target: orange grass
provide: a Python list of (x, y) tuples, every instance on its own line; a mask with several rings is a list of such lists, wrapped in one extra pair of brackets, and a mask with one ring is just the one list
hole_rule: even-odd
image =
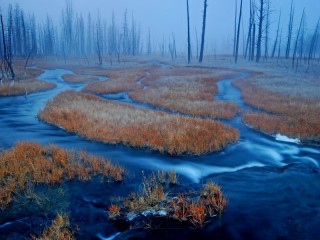
[(69, 83), (84, 83), (97, 81), (100, 79), (97, 77), (85, 75), (71, 74), (66, 74), (62, 76), (63, 80)]
[(15, 81), (14, 85), (12, 87), (10, 81), (3, 81), (3, 85), (0, 85), (0, 96), (7, 96), (22, 95), (35, 92), (43, 91), (55, 88), (56, 86), (55, 84), (42, 81), (34, 79), (29, 79), (25, 80)]
[(89, 92), (99, 94), (115, 93), (120, 92), (127, 91), (131, 91), (142, 86), (137, 84), (136, 81), (144, 77), (146, 73), (144, 69), (142, 68), (134, 68), (132, 69), (111, 70), (106, 73), (105, 74), (109, 77), (107, 80), (98, 82), (90, 83), (85, 87), (84, 87), (82, 91), (85, 92)]
[(238, 110), (238, 108), (234, 103), (226, 102), (214, 101), (214, 96), (217, 92), (216, 82), (232, 73), (224, 70), (213, 70), (204, 68), (190, 67), (174, 67), (176, 68), (160, 69), (154, 68), (150, 69), (142, 84), (148, 85), (148, 89), (138, 88), (128, 94), (133, 99), (140, 102), (146, 102), (172, 111), (179, 112), (196, 116), (209, 116), (215, 118), (221, 118), (230, 119), (234, 117)]
[(209, 182), (202, 188), (198, 197), (194, 200), (187, 198), (182, 194), (178, 195), (178, 197), (172, 199), (167, 209), (169, 209), (169, 216), (180, 221), (188, 221), (192, 223), (196, 227), (202, 227), (206, 222), (210, 221), (214, 217), (218, 215), (220, 218), (227, 204), (227, 200), (223, 195), (220, 187), (214, 183)]
[(69, 217), (65, 214), (59, 214), (52, 220), (52, 224), (44, 230), (40, 236), (36, 237), (37, 236), (32, 236), (32, 239), (37, 240), (70, 240), (75, 239), (74, 235), (74, 231), (70, 229), (70, 224)]
[(109, 206), (108, 211), (107, 211), (109, 215), (109, 218), (112, 219), (113, 219), (119, 216), (120, 214), (120, 207), (116, 206), (118, 205), (111, 204), (113, 205)]
[(220, 150), (227, 146), (227, 144), (236, 142), (238, 138), (238, 131), (230, 127), (211, 120), (199, 119), (168, 114), (166, 113), (137, 108), (127, 105), (104, 100), (88, 94), (78, 93), (71, 91), (67, 91), (60, 94), (53, 100), (48, 102), (45, 108), (38, 114), (39, 118), (48, 122), (62, 127), (69, 132), (74, 132), (89, 139), (115, 144), (119, 143), (135, 147), (145, 147), (165, 153), (176, 154), (182, 154), (184, 153), (197, 155)]
[(130, 193), (130, 194), (123, 202), (124, 207), (130, 210), (131, 211), (135, 211), (137, 212), (145, 210), (156, 206), (166, 199), (166, 197), (163, 186), (162, 185), (157, 179), (154, 174), (153, 174), (147, 178), (142, 171), (143, 177), (143, 179), (141, 184), (140, 191), (136, 193)]
[[(153, 174), (147, 178), (143, 175), (142, 183), (140, 187), (140, 191), (136, 193), (132, 193), (120, 203), (123, 207), (119, 207), (113, 204), (108, 208), (109, 218), (114, 218), (121, 215), (122, 210), (124, 213), (133, 211), (139, 214), (146, 210), (150, 210), (152, 209), (157, 210), (161, 209), (166, 211), (167, 217), (175, 219), (181, 222), (185, 222), (193, 224), (195, 227), (200, 228), (217, 216), (220, 218), (227, 204), (227, 200), (223, 195), (220, 187), (214, 183), (210, 182), (203, 186), (198, 195), (188, 193), (186, 194), (178, 194), (177, 196), (169, 198), (168, 193), (166, 193), (161, 181), (155, 176), (159, 176), (159, 171), (157, 174)], [(171, 189), (166, 189), (166, 191), (171, 191)], [(165, 174), (161, 173), (161, 177)]]
[(16, 59), (13, 66), (15, 74), (15, 82), (13, 86), (11, 86), (12, 81), (7, 79), (3, 79), (3, 85), (0, 84), (0, 96), (6, 96), (21, 95), (29, 93), (47, 90), (57, 87), (55, 86), (57, 85), (43, 81), (35, 79), (42, 73), (42, 70), (30, 68), (24, 68), (24, 60)]
[[(243, 114), (243, 119), (246, 123), (263, 132), (270, 134), (280, 133), (292, 137), (298, 138), (303, 141), (320, 142), (320, 103), (319, 99), (288, 95), (288, 94), (272, 91), (265, 88), (259, 87), (259, 75), (249, 79), (235, 82), (236, 86), (241, 89), (243, 97), (246, 103), (265, 112), (259, 113), (247, 112)], [(261, 76), (267, 79), (269, 76)]]
[(5, 208), (13, 199), (15, 193), (27, 193), (32, 185), (41, 184), (52, 185), (62, 183), (63, 179), (70, 179), (77, 178), (81, 180), (87, 180), (96, 175), (100, 174), (115, 181), (122, 181), (124, 171), (122, 167), (114, 165), (100, 157), (90, 156), (83, 152), (80, 155), (74, 152), (70, 152), (52, 145), (47, 147), (31, 142), (19, 142), (13, 147), (0, 153), (0, 208)]

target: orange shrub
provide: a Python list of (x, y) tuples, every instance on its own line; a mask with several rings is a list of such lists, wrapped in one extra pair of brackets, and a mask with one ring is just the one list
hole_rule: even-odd
[(73, 152), (69, 152), (54, 145), (47, 147), (31, 142), (19, 142), (10, 149), (0, 153), (0, 209), (5, 207), (13, 200), (13, 195), (19, 192), (24, 193), (30, 192), (34, 184), (46, 184), (50, 185), (59, 184), (65, 179), (71, 179), (76, 177), (81, 180), (89, 180), (91, 176), (100, 174), (115, 181), (123, 181), (124, 169), (120, 166), (111, 164), (111, 162), (99, 157), (89, 156), (82, 151), (79, 155)]
[(62, 127), (69, 132), (74, 132), (89, 139), (115, 144), (120, 143), (136, 147), (147, 147), (161, 152), (165, 152), (171, 154), (182, 154), (184, 153), (197, 155), (223, 149), (227, 144), (236, 142), (238, 138), (238, 131), (230, 127), (208, 119), (200, 119), (167, 114), (167, 113), (136, 108), (125, 104), (115, 103), (111, 101), (107, 101), (89, 94), (78, 93), (70, 91), (67, 91), (60, 94), (53, 100), (48, 102), (44, 110), (39, 113), (39, 118), (46, 121)]
[[(250, 105), (258, 109), (264, 111), (259, 113), (247, 112), (243, 114), (243, 120), (248, 124), (260, 131), (270, 134), (280, 133), (292, 137), (298, 138), (303, 141), (309, 142), (307, 141), (320, 142), (320, 112), (319, 99), (302, 97), (303, 96), (292, 96), (286, 93), (275, 92), (259, 86), (260, 78), (268, 78), (269, 75), (254, 75), (252, 78), (235, 82), (236, 86), (241, 89), (245, 102)], [(289, 81), (285, 77), (282, 81)], [(283, 83), (288, 85), (287, 82)]]

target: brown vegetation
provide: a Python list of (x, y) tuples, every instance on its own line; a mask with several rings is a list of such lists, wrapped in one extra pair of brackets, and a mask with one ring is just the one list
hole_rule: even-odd
[(137, 88), (129, 94), (132, 99), (141, 102), (145, 102), (162, 108), (195, 116), (232, 119), (238, 111), (238, 107), (233, 103), (227, 102), (214, 101), (214, 96), (217, 92), (216, 82), (232, 73), (230, 71), (205, 68), (193, 67), (176, 67), (174, 68), (151, 68), (142, 83), (149, 88)]
[(200, 194), (196, 199), (187, 198), (182, 194), (178, 195), (178, 197), (172, 199), (169, 205), (169, 216), (180, 221), (190, 221), (194, 226), (198, 227), (202, 227), (205, 223), (205, 222), (218, 215), (220, 218), (227, 204), (227, 200), (223, 195), (221, 190), (219, 186), (211, 182), (209, 182), (201, 189)]
[(62, 183), (63, 179), (70, 179), (77, 178), (82, 181), (89, 180), (91, 176), (102, 175), (115, 181), (122, 181), (124, 171), (122, 167), (114, 165), (100, 157), (88, 155), (84, 152), (78, 154), (75, 152), (70, 152), (52, 145), (47, 147), (31, 142), (19, 142), (12, 148), (0, 153), (0, 208), (4, 208), (12, 201), (15, 194), (25, 194), (30, 193), (33, 185), (41, 184), (52, 185)]
[(75, 239), (74, 235), (74, 231), (70, 228), (70, 224), (69, 217), (65, 214), (59, 214), (52, 220), (52, 224), (44, 230), (40, 236), (36, 237), (37, 236), (32, 236), (32, 239), (37, 240), (71, 240)]
[(14, 66), (15, 78), (14, 85), (11, 80), (7, 79), (3, 79), (2, 86), (0, 83), (0, 96), (5, 96), (22, 95), (34, 92), (42, 91), (51, 89), (56, 87), (56, 85), (48, 82), (42, 81), (36, 79), (42, 72), (42, 70), (33, 68), (24, 68), (24, 60), (16, 59)]
[[(216, 82), (220, 79), (232, 73), (230, 71), (195, 67), (183, 67), (161, 68), (152, 65), (151, 67), (122, 69), (118, 69), (109, 71), (103, 74), (110, 76), (108, 80), (99, 82), (91, 83), (86, 86), (82, 91), (98, 94), (102, 94), (122, 92), (129, 92), (129, 96), (136, 101), (148, 103), (171, 111), (197, 116), (219, 118), (233, 118), (238, 110), (238, 108), (235, 104), (228, 102), (224, 102), (214, 101), (214, 95), (217, 91)], [(148, 89), (143, 87), (148, 85)], [(140, 85), (137, 80), (141, 81)]]
[(5, 96), (22, 95), (31, 93), (36, 92), (43, 91), (55, 88), (56, 86), (55, 84), (42, 81), (34, 79), (28, 79), (26, 80), (20, 80), (19, 82), (15, 82), (14, 85), (11, 85), (11, 81), (5, 80), (7, 81), (3, 81), (3, 85), (0, 85), (0, 96)]
[(98, 81), (100, 79), (97, 77), (85, 75), (71, 74), (66, 74), (62, 76), (63, 80), (69, 83), (85, 83)]
[(47, 103), (46, 108), (39, 113), (39, 118), (64, 128), (69, 132), (74, 132), (89, 139), (115, 144), (119, 143), (136, 147), (147, 147), (161, 152), (165, 152), (171, 154), (201, 154), (220, 150), (230, 143), (234, 143), (238, 138), (238, 132), (234, 129), (212, 120), (198, 119), (189, 117), (185, 117), (144, 109), (140, 109), (127, 105), (104, 100), (92, 95), (68, 91), (60, 94), (53, 100)]
[[(283, 87), (283, 85), (291, 85), (287, 82), (289, 79), (282, 76), (274, 77), (267, 75), (261, 74), (254, 76), (250, 79), (235, 82), (235, 85), (241, 89), (245, 102), (250, 105), (264, 112), (260, 113), (246, 112), (243, 116), (244, 121), (258, 130), (271, 134), (280, 133), (291, 137), (298, 138), (303, 141), (307, 141), (320, 142), (320, 103), (319, 98), (313, 96), (307, 97), (296, 94), (293, 96), (291, 91), (297, 91), (297, 89), (290, 91), (289, 87)], [(269, 81), (271, 86), (274, 82), (278, 83), (272, 88), (263, 86), (267, 83), (260, 83), (263, 81)], [(304, 91), (302, 87), (300, 91)], [(291, 88), (295, 88), (293, 85)], [(305, 86), (309, 88), (311, 86)]]
[[(169, 192), (172, 190), (167, 188), (165, 192), (165, 186), (162, 182), (162, 178), (165, 174), (161, 171), (156, 174), (153, 174), (147, 178), (143, 175), (142, 183), (138, 192), (132, 193), (120, 203), (123, 207), (119, 207), (113, 204), (109, 208), (108, 212), (109, 214), (109, 218), (118, 218), (127, 212), (134, 212), (138, 214), (151, 210), (161, 211), (165, 212), (166, 217), (178, 220), (182, 222), (190, 223), (199, 229), (213, 218), (217, 216), (220, 218), (227, 204), (227, 200), (223, 195), (219, 186), (211, 182), (208, 183), (203, 187), (198, 195), (188, 193), (186, 194), (179, 194), (173, 197), (169, 197)], [(161, 178), (160, 179), (156, 177), (160, 173)]]
[(126, 91), (131, 91), (138, 88), (143, 86), (136, 84), (136, 80), (137, 81), (145, 76), (145, 70), (142, 68), (134, 68), (132, 69), (128, 68), (130, 69), (111, 70), (103, 74), (108, 76), (108, 80), (97, 82), (91, 83), (86, 86), (82, 91), (100, 94), (114, 93)]

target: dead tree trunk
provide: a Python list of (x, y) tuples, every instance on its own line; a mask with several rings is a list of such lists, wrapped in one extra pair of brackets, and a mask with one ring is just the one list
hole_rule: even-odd
[[(247, 38), (245, 51), (244, 56), (245, 60), (246, 58), (248, 53), (248, 49), (250, 49), (251, 42), (252, 28), (253, 23), (252, 22), (252, 1), (250, 0), (250, 10), (249, 25), (248, 35)], [(249, 51), (250, 53), (250, 50)], [(250, 59), (250, 56), (249, 57)]]
[(260, 0), (259, 13), (259, 25), (258, 32), (257, 47), (256, 62), (259, 62), (260, 60), (261, 55), (262, 37), (263, 28), (264, 12), (264, 0)]
[(240, 28), (241, 24), (242, 10), (242, 5), (243, 1), (241, 0), (240, 7), (239, 17), (238, 24), (237, 34), (236, 43), (235, 61), (236, 64), (238, 60), (239, 41), (240, 37)]
[(293, 69), (295, 65), (296, 51), (297, 53), (298, 42), (300, 35), (300, 33), (302, 25), (304, 18), (305, 10), (304, 8), (301, 19), (299, 26), (299, 29), (298, 30), (296, 39), (295, 44), (293, 55), (292, 60), (292, 67)]
[(290, 15), (289, 19), (288, 32), (287, 44), (286, 49), (286, 53), (285, 55), (286, 59), (289, 58), (291, 47), (292, 32), (293, 24), (294, 13), (293, 0), (292, 0), (291, 5)]
[(207, 2), (207, 0), (204, 0), (204, 7), (203, 18), (202, 31), (201, 44), (200, 53), (199, 62), (202, 63), (203, 59), (204, 46), (205, 36), (206, 21), (206, 17), (207, 5), (208, 7)]
[(235, 12), (234, 27), (234, 37), (233, 42), (234, 40), (233, 49), (233, 55), (235, 58), (236, 48), (236, 40), (237, 34), (236, 36), (237, 30), (237, 0), (235, 0)]
[(188, 30), (187, 28), (188, 34), (188, 64), (190, 64), (191, 58), (191, 51), (190, 36), (190, 25), (189, 10), (189, 0), (187, 0), (187, 26)]
[(281, 15), (281, 11), (280, 11), (277, 30), (275, 41), (273, 47), (271, 58), (274, 58), (277, 46), (279, 35), (280, 25)]

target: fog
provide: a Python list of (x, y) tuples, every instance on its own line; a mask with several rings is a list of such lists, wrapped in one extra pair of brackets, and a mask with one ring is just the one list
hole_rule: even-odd
[[(155, 46), (164, 39), (169, 39), (174, 33), (178, 51), (186, 51), (187, 41), (186, 0), (89, 0), (77, 0), (72, 2), (75, 13), (82, 13), (85, 18), (90, 11), (93, 16), (99, 12), (103, 20), (109, 24), (111, 20), (112, 12), (114, 12), (118, 25), (121, 26), (125, 10), (127, 10), (129, 20), (133, 15), (141, 30), (143, 41), (146, 41), (148, 29), (150, 29), (152, 41)], [(224, 53), (231, 53), (233, 45), (233, 38), (235, 7), (235, 0), (208, 0), (206, 39), (206, 50), (211, 52)], [(4, 13), (9, 3), (14, 4), (18, 3), (23, 10), (27, 13), (32, 13), (34, 12), (38, 21), (44, 20), (47, 14), (53, 18), (55, 24), (61, 24), (61, 13), (65, 6), (65, 0), (34, 0), (30, 1), (22, 0), (0, 0), (2, 10)], [(295, 32), (304, 8), (306, 13), (306, 27), (311, 31), (313, 30), (319, 17), (320, 7), (319, 0), (295, 0), (294, 32)], [(271, 15), (270, 38), (274, 37), (277, 27), (277, 21), (280, 11), (282, 12), (281, 23), (284, 37), (287, 33), (291, 0), (280, 0), (282, 1), (271, 0)], [(195, 36), (196, 30), (200, 38), (202, 23), (203, 1), (197, 0), (189, 0), (190, 8), (190, 17), (191, 39), (193, 46), (195, 43)], [(243, 20), (241, 34), (247, 35), (249, 12), (249, 0), (244, 0), (243, 15)], [(238, 8), (241, 1), (238, 0)]]

